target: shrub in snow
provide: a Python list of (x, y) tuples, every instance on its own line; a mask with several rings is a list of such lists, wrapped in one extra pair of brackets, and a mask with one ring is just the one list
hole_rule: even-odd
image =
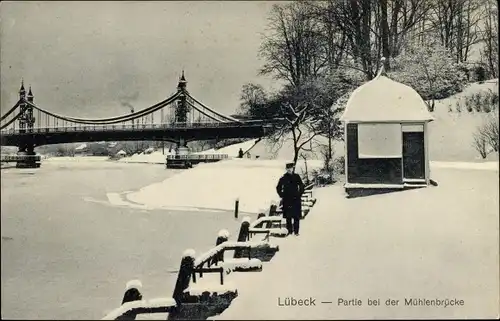
[(473, 70), (475, 78), (478, 82), (484, 82), (486, 79), (486, 70), (484, 66), (480, 65), (475, 67), (474, 68)]
[(332, 184), (336, 182), (339, 177), (345, 174), (345, 160), (344, 156), (342, 156), (329, 161), (325, 158), (323, 167), (316, 169), (312, 171), (313, 182), (317, 185), (322, 186)]
[(473, 146), (480, 155), (482, 159), (486, 159), (487, 155), (488, 155), (486, 137), (481, 133), (479, 127), (478, 130), (475, 134), (474, 132), (473, 141)]
[(479, 153), (484, 160), (490, 152), (499, 152), (499, 123), (498, 112), (496, 111), (487, 116), (483, 124), (479, 126), (474, 134), (473, 139), (473, 146)]
[(488, 91), (478, 92), (469, 95), (465, 97), (465, 103), (467, 110), (474, 110), (478, 112), (483, 112), (488, 113), (492, 111), (497, 110), (498, 106), (498, 101), (499, 99), (498, 92), (494, 92), (491, 90)]

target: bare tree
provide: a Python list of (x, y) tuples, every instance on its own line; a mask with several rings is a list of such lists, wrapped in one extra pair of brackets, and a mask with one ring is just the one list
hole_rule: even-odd
[(323, 106), (321, 104), (321, 93), (316, 82), (312, 82), (298, 87), (287, 86), (280, 92), (273, 97), (269, 104), (277, 107), (277, 115), (285, 121), (277, 127), (275, 131), (270, 138), (276, 144), (282, 144), (289, 139), (293, 142), (294, 155), (293, 162), (296, 163), (301, 152), (315, 137), (321, 134), (321, 130), (317, 126), (319, 122), (318, 116)]
[(479, 152), (480, 156), (484, 159), (488, 156), (487, 150), (487, 142), (486, 138), (482, 133), (478, 132), (475, 132), (473, 136), (473, 147)]
[(499, 125), (498, 110), (491, 115), (489, 115), (482, 127), (479, 128), (478, 131), (480, 135), (484, 136), (487, 143), (493, 151), (498, 152), (499, 150)]
[[(380, 67), (379, 63), (382, 56), (389, 58), (397, 56), (408, 38), (419, 34), (415, 31), (425, 19), (432, 5), (433, 0), (382, 0), (378, 1), (364, 0), (355, 1), (345, 0), (331, 1), (323, 6), (316, 6), (322, 14), (317, 14), (321, 19), (326, 30), (331, 32), (327, 42), (335, 41), (329, 44), (327, 52), (331, 52), (332, 48), (343, 51), (342, 54), (334, 51), (336, 59), (332, 59), (335, 67), (344, 66), (363, 71), (368, 79), (372, 79)], [(390, 67), (390, 59), (386, 59), (385, 62), (387, 71)]]
[(484, 42), (485, 46), (482, 53), (483, 59), (485, 60), (489, 70), (490, 77), (494, 78), (498, 77), (498, 58), (499, 54), (498, 47), (498, 2), (493, 0), (484, 0), (484, 7), (486, 18), (484, 21)]
[[(329, 60), (326, 54), (325, 45), (326, 38), (323, 34), (321, 24), (317, 17), (314, 5), (306, 0), (274, 5), (269, 16), (269, 34), (265, 36), (260, 48), (260, 56), (265, 59), (265, 63), (259, 72), (264, 75), (271, 75), (276, 79), (284, 81), (284, 88), (278, 93), (266, 100), (266, 95), (260, 88), (253, 86), (244, 87), (242, 92), (243, 108), (247, 108), (249, 103), (254, 106), (254, 110), (260, 109), (260, 113), (266, 111), (268, 115), (278, 116), (284, 119), (283, 124), (277, 127), (271, 137), (275, 144), (281, 144), (291, 136), (294, 147), (294, 163), (296, 163), (302, 149), (307, 144), (318, 134), (314, 124), (314, 117), (318, 114), (318, 110), (321, 106), (318, 100), (320, 93), (317, 87), (316, 78), (328, 69)], [(266, 101), (265, 106), (261, 106), (258, 100)]]
[(472, 46), (480, 42), (481, 40), (480, 24), (484, 17), (484, 12), (481, 8), (483, 1), (479, 0), (436, 0), (434, 5), (430, 13), (429, 18), (434, 28), (433, 30), (442, 44), (449, 50), (455, 58), (457, 62), (464, 62), (468, 60)]
[(248, 83), (243, 85), (241, 92), (240, 99), (239, 114), (246, 116), (255, 117), (259, 119), (266, 119), (272, 117), (272, 114), (269, 114), (269, 110), (266, 105), (267, 101), (267, 95), (264, 89), (261, 85), (250, 83)]
[(499, 124), (498, 111), (495, 111), (486, 118), (483, 124), (477, 127), (476, 131), (473, 135), (473, 146), (479, 153), (484, 160), (489, 153), (493, 151), (498, 153), (499, 149)]
[(265, 63), (259, 72), (264, 75), (271, 75), (276, 79), (285, 81), (288, 84), (295, 87), (299, 87), (310, 79), (315, 77), (327, 66), (328, 60), (325, 54), (323, 42), (324, 38), (321, 31), (320, 25), (314, 17), (312, 8), (307, 1), (299, 1), (295, 2), (274, 5), (271, 10), (269, 17), (269, 34), (265, 36), (260, 48), (260, 56), (265, 59)]
[(324, 51), (326, 56), (329, 72), (336, 70), (346, 56), (348, 44), (348, 33), (346, 28), (342, 28), (342, 24), (338, 20), (338, 11), (337, 6), (339, 6), (339, 0), (328, 0), (326, 1), (316, 1), (310, 2), (312, 16), (318, 21), (322, 34), (326, 37), (323, 39)]

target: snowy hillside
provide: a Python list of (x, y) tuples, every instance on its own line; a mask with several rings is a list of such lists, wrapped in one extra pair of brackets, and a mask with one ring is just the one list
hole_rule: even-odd
[[(482, 84), (477, 83), (473, 83), (466, 87), (464, 91), (451, 97), (436, 102), (435, 110), (433, 114), (436, 119), (429, 126), (429, 151), (431, 160), (446, 161), (480, 161), (481, 159), (477, 151), (472, 147), (473, 139), (473, 134), (478, 126), (480, 126), (486, 117), (492, 116), (486, 113), (467, 112), (463, 106), (461, 112), (456, 111), (457, 102), (463, 103), (466, 97), (480, 92), (491, 91), (498, 93), (498, 79), (490, 80)], [(487, 160), (498, 160), (498, 153), (488, 155)], [(449, 112), (450, 107), (453, 111)]]

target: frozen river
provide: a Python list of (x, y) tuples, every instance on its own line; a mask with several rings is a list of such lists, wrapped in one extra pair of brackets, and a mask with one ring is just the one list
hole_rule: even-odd
[(194, 248), (198, 252), (208, 250), (215, 242), (218, 231), (222, 228), (228, 229), (234, 238), (239, 226), (231, 213), (216, 212), (154, 211), (112, 206), (107, 201), (107, 193), (133, 191), (150, 184), (161, 182), (176, 172), (164, 169), (163, 165), (121, 164), (104, 161), (87, 162), (45, 161), (40, 169), (1, 169), (1, 284), (2, 288), (1, 307), (2, 318), (13, 319), (100, 319), (110, 310), (120, 305), (126, 281), (137, 278), (143, 282), (143, 293), (145, 298), (171, 296), (177, 275), (171, 272), (178, 269), (182, 253), (187, 248)]

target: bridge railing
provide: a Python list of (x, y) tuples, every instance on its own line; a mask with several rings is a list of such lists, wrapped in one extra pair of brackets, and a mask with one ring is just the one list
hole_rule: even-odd
[[(241, 222), (237, 240), (229, 241), (230, 233), (224, 229), (219, 231), (216, 241), (215, 246), (199, 255), (192, 249), (187, 249), (183, 254), (177, 276), (174, 290), (171, 298), (144, 300), (139, 290), (143, 286), (139, 280), (130, 281), (127, 285), (121, 307), (112, 311), (103, 319), (108, 320), (134, 320), (139, 314), (164, 313), (169, 313), (168, 320), (189, 320), (194, 319), (203, 320), (220, 313), (229, 307), (232, 301), (238, 294), (237, 287), (229, 281), (233, 272), (263, 271), (263, 262), (270, 262), (279, 250), (279, 246), (270, 242), (270, 237), (285, 237), (288, 231), (282, 227), (284, 219), (274, 203), (269, 206), (269, 211), (265, 210), (258, 215), (257, 220), (253, 221), (249, 217), (245, 217)], [(302, 218), (305, 218), (310, 209), (315, 205), (316, 199), (312, 197), (312, 185), (308, 185), (302, 196), (302, 203), (306, 211)], [(225, 255), (228, 251), (233, 251), (232, 255)], [(266, 235), (261, 240), (258, 235)], [(214, 283), (216, 277), (219, 284)], [(259, 240), (251, 239), (258, 236)]]
[(24, 161), (25, 160), (32, 159), (35, 161), (41, 161), (41, 156), (39, 155), (0, 155), (0, 161), (5, 163), (12, 162)]
[(191, 154), (187, 155), (167, 155), (166, 159), (169, 160), (207, 160), (209, 159), (220, 160), (229, 158), (227, 154)]
[(166, 123), (132, 124), (110, 124), (103, 125), (99, 124), (91, 125), (81, 125), (77, 124), (69, 126), (57, 126), (35, 127), (32, 129), (22, 129), (13, 127), (13, 128), (1, 130), (2, 134), (40, 133), (69, 132), (94, 131), (103, 131), (138, 130), (165, 129), (192, 128), (215, 128), (232, 127), (255, 126), (264, 124), (267, 122), (260, 120), (251, 120), (253, 121), (233, 122), (204, 122), (182, 123)]

